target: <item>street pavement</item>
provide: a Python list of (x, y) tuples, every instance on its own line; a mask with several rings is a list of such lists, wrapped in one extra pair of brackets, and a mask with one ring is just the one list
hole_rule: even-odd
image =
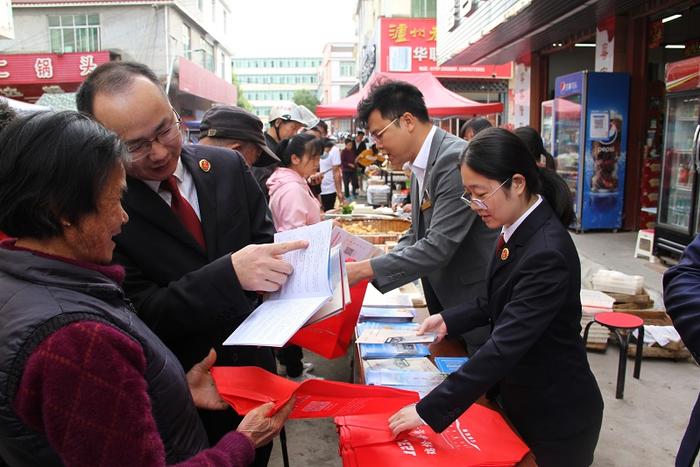
[[(604, 353), (588, 352), (588, 358), (603, 395), (605, 406), (603, 425), (593, 465), (602, 467), (645, 466), (672, 466), (676, 450), (686, 426), (690, 412), (700, 390), (700, 369), (691, 361), (678, 361), (645, 359), (642, 364), (640, 381), (632, 378), (633, 360), (628, 359), (624, 400), (614, 399), (619, 350), (612, 342)], [(601, 267), (644, 276), (648, 292), (656, 299), (656, 308), (664, 306), (661, 299), (662, 275), (667, 266), (633, 258), (636, 236), (635, 232), (605, 233), (589, 233), (571, 235), (579, 251), (584, 276)], [(341, 465), (338, 449), (338, 437), (332, 419), (315, 420), (292, 420), (287, 423), (288, 444), (291, 466), (337, 467)], [(306, 351), (306, 360), (316, 363), (315, 373), (328, 379), (343, 381), (351, 381), (350, 355), (331, 362)], [(269, 466), (274, 467), (283, 466), (278, 439)]]

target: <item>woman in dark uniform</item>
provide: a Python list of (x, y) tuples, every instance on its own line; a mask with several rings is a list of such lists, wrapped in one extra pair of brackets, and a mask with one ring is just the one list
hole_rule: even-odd
[(490, 322), (492, 330), (490, 338), (472, 358), (417, 404), (403, 408), (389, 419), (390, 428), (396, 434), (425, 423), (437, 432), (443, 431), (483, 394), (492, 389), (499, 391), (498, 401), (504, 412), (534, 453), (539, 466), (587, 466), (592, 463), (602, 421), (603, 403), (597, 383), (590, 369), (581, 336), (580, 265), (577, 251), (566, 228), (574, 215), (566, 183), (552, 171), (538, 168), (520, 139), (505, 129), (491, 128), (481, 132), (472, 140), (461, 160), (460, 169), (466, 191), (463, 198), (489, 227), (503, 230), (487, 271), (487, 296), (444, 311), (427, 319), (419, 332), (437, 332), (440, 339), (446, 334), (457, 335)]

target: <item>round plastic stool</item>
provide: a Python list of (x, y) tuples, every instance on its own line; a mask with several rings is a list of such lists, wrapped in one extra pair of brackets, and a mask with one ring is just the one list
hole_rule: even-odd
[(638, 328), (637, 345), (636, 350), (634, 372), (633, 374), (634, 378), (639, 379), (640, 375), (643, 347), (644, 333), (644, 323), (642, 319), (636, 316), (630, 314), (619, 312), (602, 312), (596, 314), (593, 321), (590, 321), (587, 325), (584, 332), (584, 345), (586, 344), (590, 327), (593, 323), (597, 323), (606, 327), (616, 335), (620, 348), (620, 356), (619, 360), (616, 393), (616, 399), (623, 399), (627, 358), (627, 353), (631, 331)]

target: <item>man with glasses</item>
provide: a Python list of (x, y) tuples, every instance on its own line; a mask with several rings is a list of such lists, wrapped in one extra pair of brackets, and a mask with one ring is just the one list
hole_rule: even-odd
[[(217, 350), (217, 365), (258, 366), (274, 372), (277, 366), (271, 349), (255, 347), (224, 347), (220, 345), (258, 304), (258, 291), (267, 292), (277, 290), (291, 272), (291, 266), (279, 258), (282, 253), (305, 246), (305, 242), (272, 245), (274, 229), (264, 197), (242, 159), (228, 149), (198, 145), (183, 145), (179, 129), (179, 117), (172, 108), (155, 74), (144, 65), (127, 62), (110, 62), (96, 68), (80, 87), (77, 96), (78, 110), (90, 115), (120, 136), (131, 156), (131, 161), (126, 168), (128, 189), (122, 201), (130, 219), (116, 238), (115, 262), (125, 266), (126, 274), (123, 287), (139, 315), (175, 354), (186, 371), (206, 356), (212, 346)], [(241, 418), (230, 409), (221, 412), (199, 411), (212, 445), (237, 425)], [(266, 465), (271, 446), (258, 449), (256, 465)]]
[[(386, 153), (393, 167), (401, 167), (406, 163), (411, 171), (412, 224), (393, 251), (386, 255), (346, 265), (351, 283), (366, 278), (373, 279), (373, 284), (383, 293), (420, 278), (430, 313), (435, 314), (468, 300), (485, 295), (486, 267), (494, 249), (497, 232), (487, 228), (461, 199), (464, 191), (459, 170), (459, 158), (466, 149), (467, 142), (432, 125), (422, 94), (415, 86), (404, 82), (390, 81), (374, 87), (367, 97), (358, 104), (358, 124), (366, 128), (378, 147)], [(488, 337), (489, 326), (472, 330), (463, 336), (469, 352), (473, 354)]]

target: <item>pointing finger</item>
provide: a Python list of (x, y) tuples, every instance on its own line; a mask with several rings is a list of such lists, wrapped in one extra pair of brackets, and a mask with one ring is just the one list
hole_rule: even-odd
[(296, 241), (286, 242), (274, 244), (270, 244), (270, 254), (275, 255), (282, 254), (290, 251), (308, 248), (309, 242), (305, 240), (298, 240)]

